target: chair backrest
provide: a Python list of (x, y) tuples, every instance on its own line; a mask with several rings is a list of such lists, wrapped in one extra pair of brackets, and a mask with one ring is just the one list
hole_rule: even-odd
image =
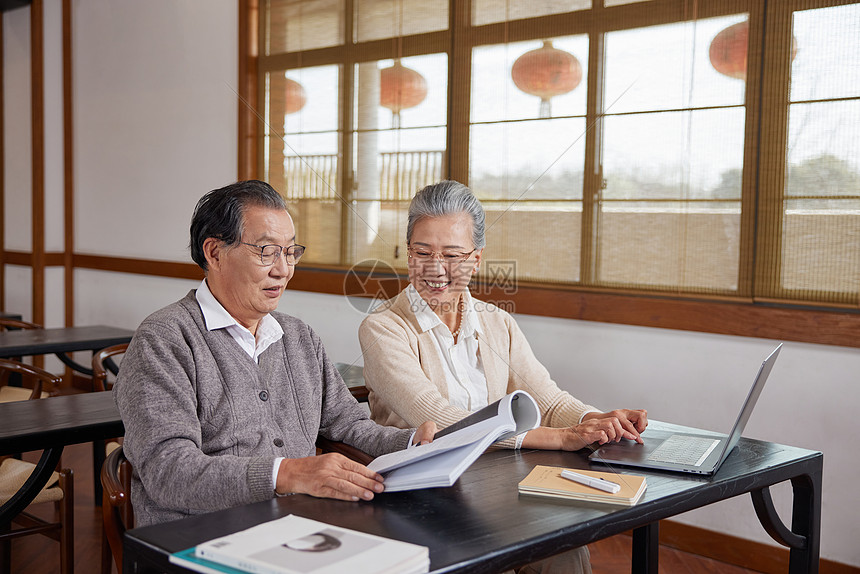
[(363, 375), (363, 367), (360, 365), (354, 365), (346, 363), (336, 363), (335, 365), (341, 376), (354, 398), (359, 402), (368, 402), (369, 391), (366, 387)]
[[(22, 381), (29, 383), (32, 388), (20, 389), (14, 389), (22, 392), (16, 400), (29, 399), (37, 399), (42, 398), (43, 391), (53, 394), (56, 393), (62, 381), (61, 377), (50, 373), (40, 368), (17, 361), (9, 359), (4, 359), (0, 358), (0, 388), (5, 387), (8, 381), (9, 375), (14, 374), (20, 375)], [(26, 391), (31, 391), (29, 395), (28, 397)], [(10, 386), (9, 391), (13, 390)]]
[[(0, 548), (3, 548), (3, 561), (0, 566), (4, 573), (10, 570), (10, 559), (11, 541), (35, 534), (39, 534), (60, 542), (60, 574), (74, 574), (74, 509), (73, 474), (70, 469), (62, 469), (58, 467), (56, 478), (49, 479), (49, 484), (59, 483), (42, 489), (36, 496), (32, 504), (51, 502), (55, 508), (55, 518), (48, 518), (41, 512), (32, 512), (30, 505), (15, 516), (11, 516), (0, 531)], [(14, 492), (24, 489), (29, 476), (36, 472), (36, 464), (11, 458), (0, 464), (0, 482), (5, 483), (4, 488), (11, 488), (8, 496), (0, 497), (0, 502), (6, 503)]]
[(128, 343), (123, 343), (102, 349), (93, 355), (92, 363), (93, 377), (93, 386), (95, 391), (105, 391), (108, 387), (107, 379), (109, 372), (115, 376), (118, 372), (118, 367), (111, 357), (125, 353), (128, 347)]
[(134, 514), (131, 501), (131, 486), (132, 466), (125, 456), (121, 446), (112, 451), (106, 458), (101, 470), (100, 478), (103, 489), (103, 498), (102, 502), (104, 533), (106, 537), (118, 571), (122, 572), (122, 551), (123, 537), (126, 530), (134, 526)]
[[(0, 318), (0, 332), (10, 330), (37, 329), (43, 328), (40, 325), (26, 321), (9, 318)], [(15, 400), (24, 400), (22, 393), (17, 391), (13, 392), (8, 388), (3, 394), (2, 402), (9, 402)], [(10, 372), (5, 372), (0, 375), (0, 385), (8, 385)], [(35, 394), (30, 398), (40, 398), (39, 394)], [(15, 357), (16, 360), (20, 360), (20, 357)]]
[(374, 460), (374, 457), (355, 447), (338, 441), (334, 441), (318, 435), (316, 442), (316, 447), (323, 453), (339, 453), (354, 461), (364, 465), (367, 465)]
[[(5, 318), (0, 318), (0, 331), (6, 330), (31, 329), (45, 329), (42, 325), (21, 320)], [(65, 365), (72, 368), (74, 370), (78, 370), (79, 365), (76, 364), (71, 358), (68, 353), (62, 352), (64, 353), (54, 353), (55, 356)], [(54, 391), (50, 394), (56, 394)]]
[(43, 327), (37, 324), (21, 320), (0, 317), (0, 331), (12, 329), (40, 329)]

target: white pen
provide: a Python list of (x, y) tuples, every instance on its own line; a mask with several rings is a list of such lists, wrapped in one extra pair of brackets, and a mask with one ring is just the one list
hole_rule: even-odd
[(575, 482), (614, 494), (620, 491), (621, 487), (619, 484), (600, 478), (595, 478), (577, 473), (569, 470), (564, 470), (560, 473), (562, 477)]

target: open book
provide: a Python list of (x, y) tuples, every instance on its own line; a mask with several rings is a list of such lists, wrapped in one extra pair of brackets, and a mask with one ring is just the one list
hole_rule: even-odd
[(368, 465), (370, 469), (383, 475), (386, 492), (418, 489), (423, 488), (451, 486), (468, 467), (494, 442), (505, 439), (538, 427), (541, 419), (539, 408), (533, 398), (525, 391), (516, 391), (437, 433), (432, 443), (418, 446), (380, 456)]
[(170, 556), (169, 561), (199, 572), (215, 573), (297, 574), (301, 573), (336, 574), (347, 572), (357, 574), (416, 574), (427, 572), (429, 568), (429, 551), (427, 547), (381, 537), (331, 525), (294, 515), (289, 515), (230, 535), (215, 539)]

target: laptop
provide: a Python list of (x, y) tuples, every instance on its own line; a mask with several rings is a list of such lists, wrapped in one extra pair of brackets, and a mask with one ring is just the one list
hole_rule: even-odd
[(617, 443), (609, 443), (601, 446), (589, 456), (590, 461), (612, 465), (617, 465), (709, 475), (715, 473), (737, 444), (748, 421), (781, 349), (781, 342), (763, 362), (731, 431), (728, 435), (665, 431), (648, 428), (642, 435), (644, 444), (624, 439)]

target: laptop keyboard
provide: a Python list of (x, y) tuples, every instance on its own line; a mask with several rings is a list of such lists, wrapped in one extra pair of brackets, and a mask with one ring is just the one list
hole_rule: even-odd
[(654, 462), (658, 462), (700, 466), (720, 441), (713, 439), (676, 434), (671, 436), (650, 454), (647, 459)]

